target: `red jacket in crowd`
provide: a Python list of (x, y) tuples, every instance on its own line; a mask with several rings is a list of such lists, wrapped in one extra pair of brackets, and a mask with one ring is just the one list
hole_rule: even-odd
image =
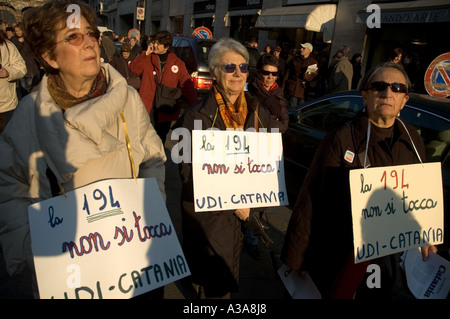
[[(145, 50), (129, 64), (129, 69), (136, 74), (142, 75), (141, 85), (139, 93), (149, 114), (151, 111), (155, 94), (156, 88), (155, 80), (153, 72), (156, 72), (157, 78), (161, 81), (161, 70), (159, 64), (159, 56), (155, 54), (146, 55)], [(161, 83), (168, 87), (179, 87), (181, 90), (189, 105), (193, 105), (197, 100), (197, 94), (192, 81), (183, 61), (178, 58), (174, 53), (169, 53), (166, 64), (163, 70), (162, 79)], [(177, 120), (181, 109), (181, 103), (179, 103), (177, 111), (171, 114), (163, 113), (159, 113), (158, 118), (158, 122), (165, 122)]]

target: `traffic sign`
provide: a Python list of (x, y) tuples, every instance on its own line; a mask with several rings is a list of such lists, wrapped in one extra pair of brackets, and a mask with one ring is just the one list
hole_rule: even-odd
[(140, 33), (138, 29), (130, 29), (128, 33), (128, 38), (135, 37), (138, 41), (140, 38)]
[(427, 70), (425, 74), (424, 81), (425, 87), (428, 93), (433, 96), (442, 97), (446, 97), (450, 96), (450, 52), (448, 52), (438, 56), (432, 61)]
[(212, 33), (208, 28), (204, 27), (198, 27), (193, 31), (193, 35), (197, 37), (198, 38), (208, 39), (212, 39), (213, 37)]
[(137, 11), (136, 18), (138, 20), (144, 20), (145, 18), (145, 9), (141, 7), (137, 7)]

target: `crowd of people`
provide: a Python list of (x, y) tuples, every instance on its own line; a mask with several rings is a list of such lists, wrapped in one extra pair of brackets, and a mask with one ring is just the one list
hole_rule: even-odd
[[(288, 125), (288, 108), (303, 102), (307, 96), (309, 85), (321, 73), (318, 61), (312, 56), (313, 45), (302, 42), (300, 52), (284, 62), (280, 56), (281, 47), (266, 47), (257, 64), (257, 74), (246, 90), (249, 68), (249, 53), (243, 44), (231, 38), (221, 39), (210, 48), (208, 63), (215, 82), (208, 94), (199, 100), (195, 89), (184, 64), (171, 50), (172, 36), (168, 31), (161, 31), (138, 43), (137, 39), (121, 40), (120, 52), (114, 53), (114, 41), (98, 32), (96, 13), (87, 4), (73, 0), (47, 1), (43, 6), (24, 11), (23, 24), (15, 26), (12, 41), (0, 32), (1, 63), (0, 74), (0, 112), (6, 113), (4, 129), (0, 136), (0, 186), (0, 239), (8, 272), (12, 277), (27, 267), (34, 273), (27, 209), (30, 204), (50, 198), (103, 179), (118, 178), (152, 177), (157, 180), (161, 195), (165, 198), (165, 161), (164, 141), (173, 121), (190, 131), (194, 130), (194, 121), (201, 120), (202, 129), (213, 128), (227, 130), (263, 129), (284, 133)], [(351, 140), (350, 134), (355, 130), (359, 141), (354, 141), (354, 154), (360, 154), (368, 128), (372, 126), (370, 149), (364, 150), (372, 166), (417, 163), (424, 151), (423, 142), (410, 126), (399, 123), (398, 114), (407, 101), (411, 85), (405, 72), (398, 64), (388, 63), (375, 68), (361, 80), (360, 89), (366, 108), (352, 123), (326, 138), (317, 153), (314, 163), (300, 192), (287, 232), (282, 258), (289, 267), (297, 272), (310, 271), (324, 298), (350, 297), (334, 294), (335, 284), (346, 285), (338, 276), (346, 266), (352, 248), (349, 197), (344, 186), (348, 181), (348, 170), (363, 165), (358, 161), (344, 162), (339, 142)], [(195, 213), (192, 163), (183, 162), (178, 165), (182, 183), (181, 202), (183, 250), (191, 272), (190, 279), (200, 298), (228, 298), (239, 286), (239, 265), (246, 224), (251, 214), (250, 208)], [(352, 88), (355, 66), (349, 59), (351, 50), (344, 45), (333, 59), (327, 90), (331, 92)], [(398, 272), (398, 260), (392, 261), (395, 257), (379, 260), (391, 283), (378, 297), (390, 298), (404, 291), (406, 286)], [(320, 195), (325, 193), (345, 201), (340, 210), (324, 222), (319, 216), (332, 210)], [(71, 28), (66, 22), (69, 14), (66, 9), (71, 3), (80, 6), (81, 19), (79, 28)], [(340, 247), (326, 249), (338, 235), (345, 239)], [(393, 99), (393, 108), (379, 106), (379, 99)], [(182, 96), (190, 106), (180, 117)], [(39, 296), (35, 281), (29, 288), (35, 297)], [(334, 272), (321, 270), (329, 265), (330, 259), (334, 264)], [(172, 95), (164, 101), (162, 92), (168, 88)], [(423, 249), (425, 258), (436, 247), (427, 247)], [(20, 80), (20, 96), (15, 89), (15, 80)], [(358, 288), (362, 279), (352, 278)], [(339, 173), (325, 168), (343, 168)], [(389, 150), (384, 144), (388, 138)]]

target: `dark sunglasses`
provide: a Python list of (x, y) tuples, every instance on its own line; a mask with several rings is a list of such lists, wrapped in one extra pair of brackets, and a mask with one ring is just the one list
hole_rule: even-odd
[[(227, 73), (234, 73), (237, 67), (237, 65), (232, 63), (228, 63), (222, 66), (222, 70)], [(243, 63), (239, 65), (239, 70), (240, 68), (241, 73), (248, 73), (249, 69), (249, 65), (247, 63)]]
[(381, 91), (385, 91), (389, 86), (393, 93), (407, 93), (407, 86), (404, 84), (395, 82), (393, 83), (389, 83), (382, 81), (376, 81), (378, 82), (373, 82), (369, 85), (367, 89), (380, 92)]
[(64, 39), (60, 41), (56, 42), (56, 44), (57, 44), (64, 41), (67, 42), (72, 45), (77, 46), (81, 45), (84, 41), (84, 36), (86, 35), (92, 39), (93, 40), (97, 41), (100, 37), (100, 32), (97, 30), (90, 30), (84, 34), (79, 32), (71, 34)]
[(279, 73), (277, 70), (277, 72), (273, 72), (265, 70), (262, 70), (261, 73), (262, 75), (267, 76), (270, 74), (274, 77), (277, 77)]

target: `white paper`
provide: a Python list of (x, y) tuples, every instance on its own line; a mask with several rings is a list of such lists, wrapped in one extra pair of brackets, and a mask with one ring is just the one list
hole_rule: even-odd
[(311, 64), (313, 65), (309, 65), (307, 69), (307, 73), (317, 73), (318, 69), (317, 64)]
[(423, 261), (420, 249), (414, 249), (406, 251), (402, 256), (403, 264), (406, 275), (408, 286), (410, 290), (417, 299), (446, 299), (450, 290), (450, 262), (435, 253), (430, 253), (429, 257), (427, 261)]
[(175, 231), (157, 183), (154, 178), (139, 178), (136, 182), (132, 179), (114, 179), (99, 181), (69, 192), (64, 196), (57, 196), (29, 206), (30, 231), (40, 298), (73, 298), (118, 299), (129, 298), (139, 295), (190, 275), (189, 269)]
[(308, 273), (306, 272), (304, 276), (299, 276), (298, 273), (290, 269), (284, 264), (279, 268), (278, 273), (283, 283), (293, 299), (321, 299), (321, 295)]
[(288, 200), (285, 182), (281, 133), (268, 133), (262, 132), (240, 131), (192, 130), (192, 166), (194, 197), (194, 207), (196, 212), (223, 210), (233, 210), (245, 208), (270, 207), (288, 205)]

